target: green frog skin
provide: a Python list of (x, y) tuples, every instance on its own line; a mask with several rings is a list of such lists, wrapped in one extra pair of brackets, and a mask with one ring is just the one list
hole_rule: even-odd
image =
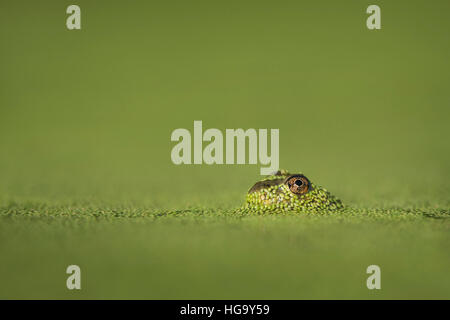
[(291, 174), (284, 170), (281, 170), (256, 183), (248, 192), (246, 198), (246, 202), (242, 209), (244, 212), (255, 213), (276, 213), (292, 211), (299, 212), (309, 212), (334, 211), (343, 208), (342, 202), (325, 189), (312, 183), (307, 177), (300, 173), (296, 174)]

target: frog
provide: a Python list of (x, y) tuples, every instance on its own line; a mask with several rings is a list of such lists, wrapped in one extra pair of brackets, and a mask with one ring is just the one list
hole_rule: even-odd
[(251, 213), (269, 213), (292, 212), (320, 212), (337, 211), (344, 208), (342, 201), (333, 195), (326, 189), (313, 183), (302, 173), (291, 174), (286, 170), (282, 169), (277, 171), (254, 184), (248, 191), (246, 197), (246, 201), (241, 210)]

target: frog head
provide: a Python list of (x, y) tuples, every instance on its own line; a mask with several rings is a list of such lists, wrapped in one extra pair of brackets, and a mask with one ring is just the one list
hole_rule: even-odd
[(277, 212), (292, 211), (303, 212), (308, 211), (312, 212), (336, 210), (343, 207), (341, 201), (331, 194), (325, 189), (312, 183), (306, 176), (300, 173), (296, 174), (292, 174), (284, 170), (280, 170), (272, 175), (268, 176), (264, 179), (255, 183), (250, 189), (246, 197), (246, 202), (243, 209), (252, 212)]

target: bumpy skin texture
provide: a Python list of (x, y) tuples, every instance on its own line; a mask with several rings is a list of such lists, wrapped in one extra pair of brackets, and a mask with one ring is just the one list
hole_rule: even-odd
[(249, 190), (246, 198), (246, 202), (242, 209), (246, 212), (253, 213), (277, 213), (290, 211), (303, 212), (310, 212), (333, 211), (343, 208), (342, 202), (323, 188), (312, 183), (302, 174), (291, 174), (284, 170), (281, 170), (276, 173), (267, 177), (263, 180), (258, 182)]

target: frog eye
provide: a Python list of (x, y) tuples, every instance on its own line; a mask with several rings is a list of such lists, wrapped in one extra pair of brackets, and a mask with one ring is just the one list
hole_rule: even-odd
[(310, 187), (310, 183), (308, 179), (305, 176), (301, 175), (294, 175), (287, 178), (285, 183), (286, 183), (292, 193), (300, 195), (302, 195), (308, 192)]

